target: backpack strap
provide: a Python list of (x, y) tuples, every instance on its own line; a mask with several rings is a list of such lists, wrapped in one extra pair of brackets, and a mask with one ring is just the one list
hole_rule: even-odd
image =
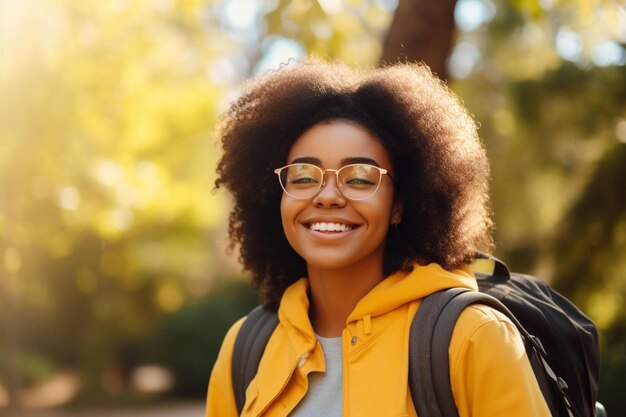
[(233, 350), (231, 365), (233, 393), (234, 393), (238, 414), (241, 414), (245, 401), (245, 393), (249, 384), (256, 374), (260, 360), (262, 356), (268, 341), (278, 324), (278, 320), (277, 313), (268, 310), (260, 306), (256, 306), (249, 314), (242, 325), (236, 337)]
[[(450, 407), (443, 405), (450, 402), (454, 407), (454, 401), (451, 394), (446, 399), (446, 389), (441, 389), (440, 394), (435, 387), (435, 382), (432, 356), (434, 349), (432, 345), (436, 326), (441, 326), (438, 322), (446, 305), (457, 295), (467, 290), (459, 288), (454, 288), (449, 290), (437, 292), (423, 299), (411, 325), (410, 331), (409, 354), (409, 384), (414, 405), (420, 417), (443, 417), (458, 416), (455, 406), (452, 414), (446, 414), (444, 410)], [(450, 377), (449, 372), (445, 375)], [(445, 348), (447, 354), (447, 344)], [(446, 368), (450, 367), (446, 363)]]
[[(414, 404), (420, 417), (459, 417), (452, 391), (450, 381), (449, 356), (448, 350), (453, 330), (460, 313), (468, 306), (476, 303), (488, 306), (506, 315), (518, 329), (524, 342), (530, 363), (542, 392), (548, 402), (551, 397), (548, 377), (559, 386), (560, 382), (546, 361), (544, 348), (539, 340), (528, 333), (506, 306), (490, 295), (462, 288), (453, 288), (434, 293), (424, 299), (412, 323), (410, 331), (409, 378), (411, 392)], [(568, 405), (567, 410), (569, 417), (574, 417), (571, 409)], [(560, 393), (562, 399), (565, 394), (561, 388)], [(566, 405), (569, 401), (565, 398)]]

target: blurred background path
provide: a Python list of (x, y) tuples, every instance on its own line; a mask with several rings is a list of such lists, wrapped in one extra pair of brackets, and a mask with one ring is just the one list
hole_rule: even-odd
[(50, 410), (28, 411), (19, 411), (19, 417), (149, 417), (204, 417), (204, 402), (193, 402), (169, 403), (138, 408), (113, 409), (109, 408), (93, 408), (78, 410)]

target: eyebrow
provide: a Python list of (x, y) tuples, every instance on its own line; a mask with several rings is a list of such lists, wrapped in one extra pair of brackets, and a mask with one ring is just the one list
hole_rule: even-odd
[(373, 159), (364, 157), (348, 157), (350, 158), (345, 158), (341, 160), (341, 165), (343, 166), (351, 164), (366, 164), (373, 165), (379, 168), (379, 164)]
[(290, 164), (301, 163), (306, 163), (315, 165), (320, 166), (322, 165), (321, 161), (319, 158), (311, 157), (300, 157), (291, 161)]
[[(367, 164), (379, 167), (381, 166), (373, 159), (364, 157), (347, 157), (349, 158), (344, 158), (340, 161), (342, 166), (353, 164)], [(317, 166), (321, 166), (322, 162), (319, 158), (311, 157), (300, 157), (296, 158), (290, 162), (291, 164), (300, 163), (307, 163), (312, 164)]]

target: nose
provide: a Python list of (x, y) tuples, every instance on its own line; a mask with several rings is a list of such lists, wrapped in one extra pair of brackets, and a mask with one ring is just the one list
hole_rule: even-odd
[(336, 175), (330, 171), (325, 174), (325, 179), (319, 192), (315, 195), (312, 202), (316, 207), (321, 208), (342, 207), (346, 204), (346, 200), (338, 187)]

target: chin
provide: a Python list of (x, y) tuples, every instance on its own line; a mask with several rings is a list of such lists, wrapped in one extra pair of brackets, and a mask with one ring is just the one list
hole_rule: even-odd
[(325, 270), (329, 271), (342, 269), (347, 268), (353, 265), (353, 263), (342, 261), (344, 260), (334, 260), (324, 259), (322, 260), (317, 260), (307, 261), (307, 268), (311, 268), (319, 270)]
[(315, 256), (303, 256), (307, 264), (308, 270), (313, 269), (326, 271), (339, 270), (350, 268), (357, 268), (365, 266), (367, 264), (372, 265), (371, 259), (354, 257), (339, 256), (335, 253), (328, 256), (323, 256), (322, 254), (318, 254)]
[(329, 251), (329, 253), (320, 253), (310, 254), (298, 252), (299, 254), (305, 261), (308, 269), (312, 268), (320, 270), (329, 270), (346, 268), (355, 263), (355, 259), (349, 259), (344, 256), (340, 256), (334, 251)]

